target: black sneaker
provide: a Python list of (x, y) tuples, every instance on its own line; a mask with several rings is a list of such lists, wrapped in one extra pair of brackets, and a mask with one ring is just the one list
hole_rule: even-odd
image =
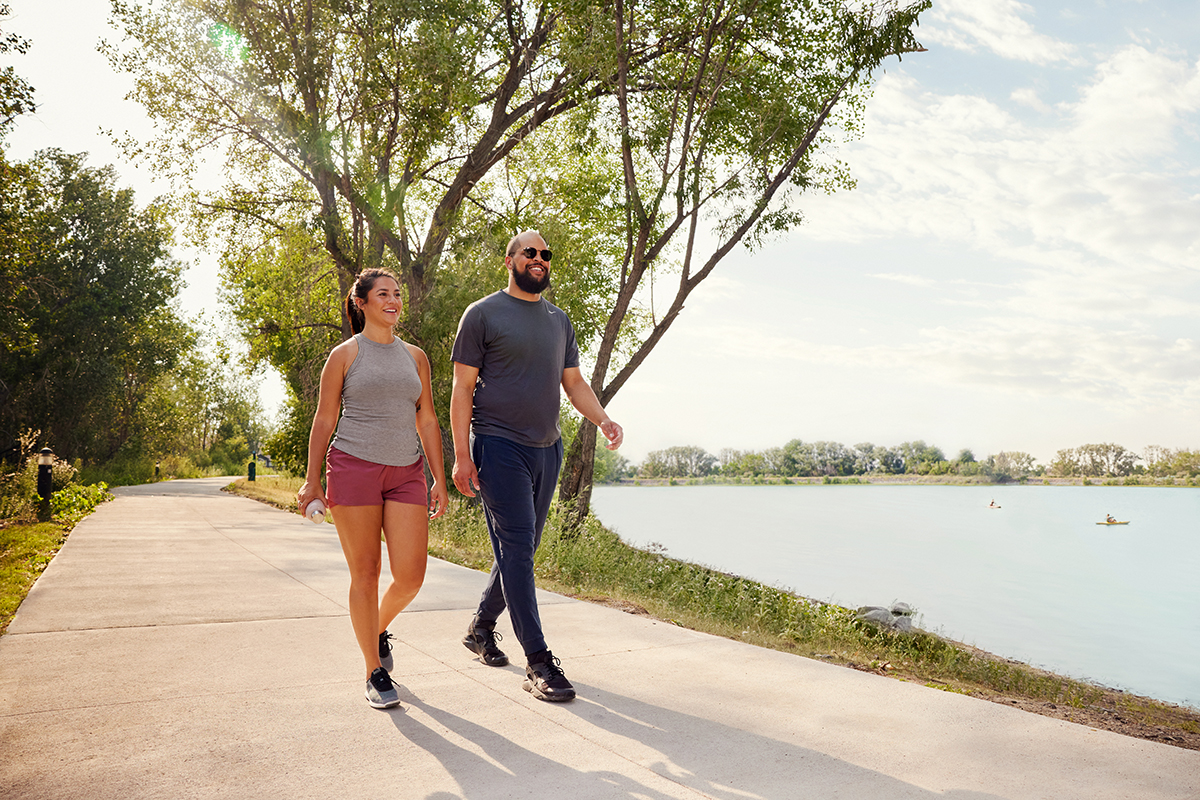
[(379, 635), (379, 657), (382, 668), (388, 672), (392, 671), (394, 664), (392, 653), (392, 645), (389, 640), (395, 638), (386, 630)]
[(508, 664), (508, 658), (504, 652), (499, 649), (496, 643), (502, 636), (494, 632), (495, 621), (485, 622), (474, 616), (470, 624), (466, 635), (462, 641), (465, 647), (478, 655), (483, 663), (490, 666), (503, 666)]
[(576, 697), (576, 692), (559, 666), (560, 662), (548, 649), (539, 653), (531, 655), (527, 670), (527, 678), (522, 687), (539, 699), (554, 702), (570, 701)]
[(372, 673), (366, 684), (365, 696), (371, 707), (378, 709), (386, 709), (401, 705), (398, 693), (387, 671), (381, 668), (377, 668)]

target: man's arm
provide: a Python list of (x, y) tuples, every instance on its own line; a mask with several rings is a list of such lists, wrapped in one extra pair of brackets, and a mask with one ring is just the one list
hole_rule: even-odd
[(594, 392), (577, 367), (563, 369), (562, 386), (573, 406), (587, 419), (597, 425), (608, 441), (606, 447), (611, 450), (616, 450), (623, 441), (623, 431), (620, 425), (611, 420), (599, 402)]
[(455, 454), (455, 460), (452, 470), (453, 481), (461, 493), (469, 497), (475, 497), (475, 487), (479, 486), (478, 472), (470, 451), (470, 429), (473, 407), (473, 399), (479, 368), (454, 361), (453, 381), (450, 408), (450, 422)]

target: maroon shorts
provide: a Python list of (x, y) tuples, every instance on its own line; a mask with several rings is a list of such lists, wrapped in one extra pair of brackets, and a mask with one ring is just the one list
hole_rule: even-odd
[(343, 452), (332, 446), (327, 451), (326, 468), (326, 495), (331, 507), (338, 505), (355, 506), (381, 505), (386, 501), (425, 506), (429, 503), (424, 471), (424, 461), (421, 456), (414, 464), (403, 466), (389, 466), (363, 460)]

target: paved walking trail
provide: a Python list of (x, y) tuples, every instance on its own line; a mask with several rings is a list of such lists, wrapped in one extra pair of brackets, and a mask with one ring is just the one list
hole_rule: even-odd
[[(0, 799), (321, 798), (640, 798), (963, 800), (1200, 798), (1200, 754), (1018, 711), (1004, 706), (733, 642), (556, 595), (542, 593), (542, 614), (548, 638), (580, 695), (572, 704), (544, 704), (521, 689), (523, 667), (484, 667), (459, 641), (484, 582), (484, 574), (431, 559), (425, 589), (392, 626), (402, 708), (385, 712), (369, 709), (346, 605), (348, 575), (333, 529), (218, 490), (228, 479), (204, 479), (126, 488), (79, 525), (33, 589), (0, 644)], [(499, 627), (509, 653), (519, 652), (504, 617)]]

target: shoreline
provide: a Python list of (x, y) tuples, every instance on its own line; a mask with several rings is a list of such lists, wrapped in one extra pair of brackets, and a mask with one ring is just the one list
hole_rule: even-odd
[(831, 485), (914, 486), (968, 486), (979, 487), (1048, 486), (1174, 488), (1182, 489), (1200, 488), (1200, 477), (1190, 479), (1177, 477), (1156, 478), (1152, 476), (1129, 476), (1121, 478), (1051, 477), (1035, 476), (1013, 481), (1000, 482), (977, 476), (921, 475), (902, 475), (827, 476), (823, 477), (736, 476), (729, 477), (711, 476), (700, 478), (624, 478), (617, 481), (593, 484), (604, 487), (709, 486), (808, 486)]

